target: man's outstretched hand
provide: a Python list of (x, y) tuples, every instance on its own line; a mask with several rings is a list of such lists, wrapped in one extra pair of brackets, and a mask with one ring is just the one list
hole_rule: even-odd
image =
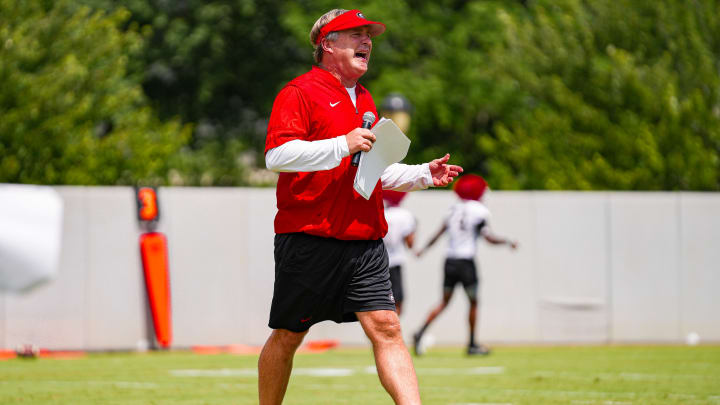
[(429, 168), (432, 176), (434, 187), (444, 187), (451, 183), (453, 179), (463, 172), (462, 166), (452, 165), (447, 164), (451, 155), (447, 154), (444, 157), (432, 160), (429, 164)]

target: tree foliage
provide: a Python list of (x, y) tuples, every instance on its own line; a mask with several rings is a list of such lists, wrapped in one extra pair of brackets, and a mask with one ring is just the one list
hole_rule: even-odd
[(487, 171), (493, 181), (503, 188), (563, 189), (675, 190), (717, 190), (720, 186), (720, 41), (720, 22), (717, 3), (713, 1), (676, 2), (588, 1), (540, 1), (525, 15), (498, 14), (503, 23), (503, 41), (488, 53), (494, 70), (490, 76), (494, 82), (504, 86), (517, 86), (512, 92), (513, 110), (498, 111), (494, 128), (476, 138), (478, 148), (487, 158)]
[(177, 152), (189, 135), (189, 128), (182, 128), (177, 121), (159, 122), (149, 106), (137, 79), (127, 73), (127, 64), (140, 45), (140, 38), (131, 30), (122, 31), (117, 28), (128, 19), (128, 12), (119, 10), (110, 15), (75, 6), (68, 1), (0, 1), (0, 182), (59, 184), (133, 184), (137, 182), (163, 183), (168, 170), (167, 158)]
[(298, 44), (280, 22), (284, 0), (190, 0), (177, 2), (167, 1), (136, 0), (119, 2), (108, 0), (82, 0), (97, 9), (112, 10), (121, 5), (132, 12), (131, 23), (141, 26), (146, 34), (146, 40), (134, 67), (143, 78), (143, 86), (153, 105), (163, 119), (179, 116), (186, 122), (196, 124), (191, 144), (175, 162), (178, 166), (176, 171), (186, 184), (238, 185), (248, 184), (250, 174), (244, 170), (247, 163), (262, 158), (266, 123), (274, 96), (287, 78), (299, 73), (311, 60), (311, 50)]
[[(389, 30), (375, 40), (370, 70), (360, 81), (372, 91), (378, 105), (391, 91), (405, 94), (414, 106), (408, 163), (424, 162), (448, 152), (468, 171), (483, 174), (495, 189), (656, 190), (720, 190), (720, 6), (716, 1), (546, 0), (520, 1), (482, 0), (369, 0), (360, 6), (367, 17), (385, 22)], [(4, 118), (0, 126), (0, 169), (6, 181), (41, 181), (17, 174), (32, 161), (39, 161), (32, 173), (45, 171), (45, 181), (56, 183), (119, 182), (171, 172), (172, 182), (197, 185), (238, 185), (267, 183), (260, 170), (244, 170), (261, 164), (265, 128), (274, 97), (281, 86), (310, 67), (312, 61), (308, 33), (316, 19), (331, 8), (358, 8), (356, 2), (320, 0), (187, 0), (182, 2), (81, 0), (96, 11), (32, 0), (27, 7), (1, 0), (2, 7), (1, 42), (0, 97)], [(56, 147), (21, 145), (22, 151), (7, 154), (8, 140), (42, 136), (58, 140)], [(195, 126), (190, 144), (177, 151), (184, 138), (175, 117)], [(113, 131), (103, 139), (91, 135), (104, 123), (113, 122)], [(157, 147), (129, 149), (122, 135)], [(56, 155), (73, 164), (47, 164)], [(128, 154), (152, 153), (154, 157), (127, 159)]]
[[(720, 11), (713, 0), (638, 2), (627, 0), (552, 0), (528, 2), (482, 1), (410, 1), (374, 2), (362, 6), (366, 16), (387, 22), (389, 30), (375, 41), (371, 73), (363, 80), (378, 98), (394, 90), (405, 94), (415, 106), (411, 135), (413, 142), (407, 161), (423, 162), (449, 151), (466, 170), (483, 173), (494, 188), (519, 189), (719, 190), (720, 186)], [(295, 11), (296, 36), (333, 3), (319, 1)]]

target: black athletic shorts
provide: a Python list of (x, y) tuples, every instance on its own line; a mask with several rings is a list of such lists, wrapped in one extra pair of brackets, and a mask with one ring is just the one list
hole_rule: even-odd
[(457, 283), (461, 283), (466, 290), (470, 287), (478, 286), (478, 280), (475, 263), (470, 259), (455, 259), (449, 258), (445, 260), (443, 288), (452, 290)]
[(276, 234), (274, 243), (275, 271), (274, 292), (270, 314), (269, 327), (275, 329), (284, 329), (299, 332), (309, 329), (311, 325), (326, 320), (331, 320), (338, 323), (358, 321), (355, 313), (376, 310), (395, 310), (389, 277), (387, 252), (382, 240), (347, 241), (310, 235), (302, 233)]
[(394, 298), (395, 302), (399, 303), (403, 301), (404, 295), (402, 283), (402, 279), (401, 266), (392, 266), (389, 270), (390, 276), (390, 280), (392, 287), (392, 291)]

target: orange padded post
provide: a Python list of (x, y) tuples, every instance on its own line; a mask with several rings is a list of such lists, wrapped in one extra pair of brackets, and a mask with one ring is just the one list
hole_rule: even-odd
[(158, 232), (149, 232), (141, 235), (140, 244), (147, 294), (152, 316), (156, 339), (161, 347), (166, 348), (170, 346), (172, 338), (170, 290), (167, 245), (167, 241), (164, 235)]

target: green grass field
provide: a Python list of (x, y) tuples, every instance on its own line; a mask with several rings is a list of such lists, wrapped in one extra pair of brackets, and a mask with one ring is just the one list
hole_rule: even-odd
[[(530, 347), (498, 346), (489, 357), (466, 357), (460, 348), (433, 348), (426, 356), (414, 359), (424, 404), (462, 405), (481, 404), (572, 404), (576, 405), (675, 404), (720, 404), (720, 346), (620, 346)], [(198, 355), (188, 352), (142, 354), (93, 354), (74, 360), (46, 359), (16, 359), (0, 361), (0, 404), (256, 404), (256, 356), (223, 355)], [(379, 383), (370, 349), (334, 349), (320, 354), (301, 354), (297, 356), (285, 404), (392, 404)]]

